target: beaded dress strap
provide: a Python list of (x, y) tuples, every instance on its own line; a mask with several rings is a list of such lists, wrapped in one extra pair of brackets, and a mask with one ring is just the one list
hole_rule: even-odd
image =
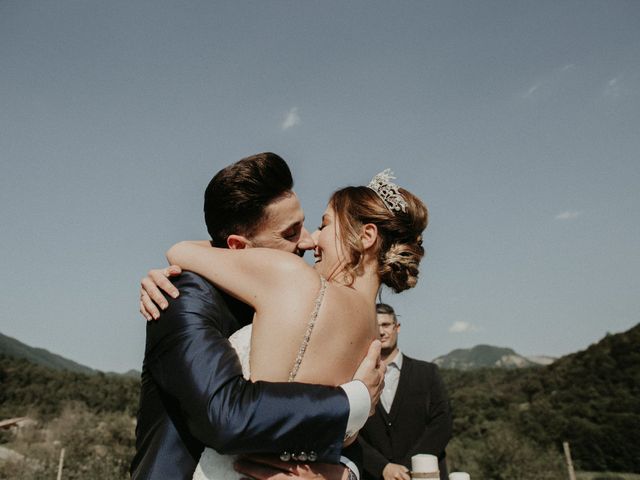
[(291, 371), (290, 370), (288, 381), (293, 382), (298, 372), (311, 336), (325, 292), (327, 286), (327, 282), (324, 277), (320, 276), (321, 286), (318, 294), (315, 300), (314, 309), (312, 313), (301, 345), (298, 352), (295, 362)]

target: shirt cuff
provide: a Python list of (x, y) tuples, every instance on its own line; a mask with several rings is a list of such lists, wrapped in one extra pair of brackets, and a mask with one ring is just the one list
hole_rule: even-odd
[(368, 390), (364, 383), (358, 380), (353, 380), (345, 384), (341, 385), (347, 396), (350, 408), (345, 438), (355, 435), (365, 424), (369, 416), (369, 412), (371, 407), (371, 401)]
[(360, 480), (360, 473), (358, 468), (356, 464), (348, 458), (344, 456), (340, 456), (340, 463), (342, 464), (354, 473), (355, 477), (359, 480)]

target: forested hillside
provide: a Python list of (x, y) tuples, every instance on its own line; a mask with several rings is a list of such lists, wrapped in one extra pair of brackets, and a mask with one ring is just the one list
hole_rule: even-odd
[(52, 353), (45, 349), (32, 347), (23, 343), (18, 340), (0, 333), (0, 355), (17, 358), (22, 358), (32, 363), (59, 370), (66, 370), (81, 373), (94, 373), (95, 370), (68, 359), (56, 354)]
[[(569, 441), (577, 470), (640, 472), (640, 324), (627, 332), (609, 336), (584, 351), (564, 357), (549, 366), (524, 369), (484, 369), (468, 371), (442, 370), (450, 394), (454, 416), (454, 438), (447, 449), (451, 469), (469, 471), (475, 479), (524, 480), (567, 478), (561, 452), (561, 441)], [(26, 460), (0, 461), (0, 478), (23, 479), (55, 478), (60, 448), (66, 448), (65, 479), (128, 479), (127, 468), (134, 450), (134, 419), (138, 404), (139, 379), (106, 375), (101, 373), (88, 375), (44, 368), (21, 359), (0, 356), (0, 419), (28, 416), (39, 423), (16, 432), (0, 431), (0, 446), (26, 456)]]
[(26, 360), (0, 356), (0, 417), (5, 418), (25, 415), (29, 413), (34, 414), (44, 419), (48, 419), (59, 414), (67, 401), (80, 402), (84, 404), (93, 412), (124, 412), (133, 415), (137, 408), (139, 388), (139, 379), (107, 375), (101, 372), (92, 375), (50, 369), (32, 363)]
[(454, 439), (451, 450), (451, 459), (460, 469), (481, 473), (486, 478), (517, 478), (512, 475), (502, 476), (493, 468), (504, 463), (503, 457), (515, 459), (523, 469), (548, 471), (553, 464), (560, 470), (561, 441), (569, 441), (575, 466), (579, 470), (640, 472), (640, 324), (626, 332), (608, 336), (584, 351), (564, 357), (549, 366), (518, 370), (485, 369), (467, 372), (441, 370), (448, 386), (454, 413)]
[(0, 420), (25, 416), (35, 420), (37, 424), (11, 430), (0, 430), (0, 447), (9, 448), (14, 460), (0, 461), (0, 479), (29, 480), (56, 478), (59, 458), (61, 448), (65, 448), (64, 479), (98, 479), (103, 480), (128, 478), (128, 468), (134, 448), (135, 413), (138, 405), (139, 380), (121, 376), (112, 376), (101, 373), (83, 374), (57, 370), (36, 365), (22, 359), (0, 356)]

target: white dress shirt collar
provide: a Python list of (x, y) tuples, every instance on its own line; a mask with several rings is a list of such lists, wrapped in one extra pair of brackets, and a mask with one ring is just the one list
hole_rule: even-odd
[(396, 353), (395, 357), (389, 362), (388, 367), (394, 365), (399, 370), (403, 369), (402, 368), (403, 360), (403, 355), (402, 353), (399, 349)]

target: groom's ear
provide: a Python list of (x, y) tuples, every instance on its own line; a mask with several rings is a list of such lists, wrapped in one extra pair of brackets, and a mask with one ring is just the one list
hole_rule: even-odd
[(251, 243), (245, 236), (232, 234), (227, 237), (227, 245), (229, 249), (243, 249), (251, 247)]

